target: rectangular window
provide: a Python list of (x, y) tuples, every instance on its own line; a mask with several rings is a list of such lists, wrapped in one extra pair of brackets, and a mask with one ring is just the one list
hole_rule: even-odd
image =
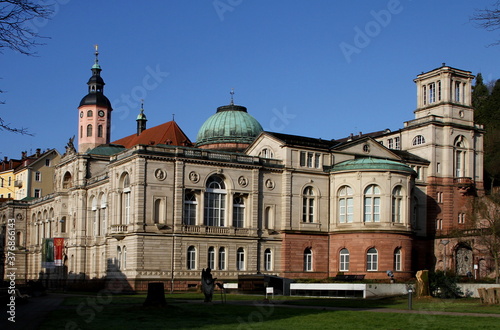
[(442, 97), (441, 92), (441, 81), (438, 81), (438, 91), (437, 89), (438, 97), (438, 101), (441, 101)]
[(38, 170), (35, 174), (35, 181), (40, 182), (41, 180), (41, 174)]
[(313, 166), (313, 153), (309, 153), (311, 152), (307, 153), (307, 167), (312, 168)]
[(41, 189), (34, 189), (34, 197), (36, 198), (40, 198), (41, 196)]
[(46, 159), (45, 162), (45, 166), (49, 167), (51, 162), (51, 160), (50, 159)]
[(345, 253), (346, 254), (341, 253), (340, 256), (340, 267), (339, 271), (349, 271), (349, 254)]
[(439, 173), (441, 172), (441, 164), (438, 162), (436, 165), (436, 172)]
[(456, 83), (455, 81), (455, 100), (456, 102), (460, 102), (461, 95), (460, 90), (461, 84), (458, 80)]
[(394, 142), (395, 140), (395, 147), (394, 149), (396, 150), (400, 150), (400, 137), (395, 137)]
[(388, 147), (389, 149), (393, 149), (393, 139), (391, 138), (392, 139), (388, 139)]
[(10, 176), (8, 179), (8, 186), (11, 186), (12, 182), (12, 178)]
[(373, 200), (374, 203), (373, 208), (373, 221), (376, 222), (380, 222), (380, 197), (374, 197)]
[(430, 85), (429, 83), (429, 103), (434, 103), (435, 101), (435, 83), (431, 83)]
[(365, 198), (364, 209), (364, 222), (371, 222), (372, 220), (371, 216), (372, 212), (372, 204), (371, 206), (372, 199), (370, 198)]
[(219, 270), (225, 270), (225, 252), (225, 248), (221, 247), (219, 250), (219, 254), (218, 265)]
[(321, 154), (317, 153), (315, 155), (315, 168), (320, 168), (320, 164)]
[(427, 103), (427, 91), (426, 86), (423, 86), (423, 104), (426, 105)]
[(306, 152), (302, 151), (300, 153), (300, 166), (304, 167), (305, 165), (306, 167)]
[(1, 178), (1, 179), (0, 183), (1, 181), (0, 186), (3, 187), (4, 187), (4, 178)]
[(401, 271), (401, 252), (399, 251), (394, 254), (394, 270), (397, 271)]

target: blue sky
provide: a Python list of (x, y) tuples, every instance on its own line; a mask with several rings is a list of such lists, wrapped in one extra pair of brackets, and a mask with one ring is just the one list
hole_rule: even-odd
[(500, 38), (499, 32), (488, 32), (473, 25), (469, 20), (474, 11), (491, 5), (494, 1), (368, 0), (357, 1), (305, 0), (227, 0), (105, 1), (49, 0), (57, 5), (52, 20), (33, 22), (39, 33), (50, 38), (45, 40), (46, 45), (37, 47), (38, 57), (29, 57), (7, 50), (0, 54), (0, 88), (6, 91), (0, 98), (7, 103), (0, 106), (0, 116), (14, 127), (27, 127), (36, 136), (32, 137), (1, 132), (0, 157), (19, 158), (22, 151), (35, 152), (36, 148), (56, 148), (62, 153), (67, 142), (77, 131), (79, 101), (87, 92), (87, 82), (94, 59), (94, 45), (98, 44), (106, 95), (114, 105), (112, 141), (134, 133), (142, 98), (149, 128), (170, 120), (172, 116), (193, 142), (202, 123), (219, 107), (229, 103), (231, 87), (235, 90), (234, 103), (245, 106), (266, 130), (327, 139), (341, 138), (353, 133), (403, 128), (403, 122), (414, 118), (416, 91), (413, 80), (419, 73), (437, 68), (444, 62), (450, 66), (482, 74), (486, 81), (500, 78), (500, 46), (487, 47)]

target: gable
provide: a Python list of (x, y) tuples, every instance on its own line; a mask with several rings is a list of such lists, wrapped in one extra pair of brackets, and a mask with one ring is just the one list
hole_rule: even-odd
[(358, 155), (366, 157), (374, 157), (400, 161), (402, 159), (396, 154), (382, 145), (380, 143), (369, 137), (365, 138), (354, 141), (348, 142), (338, 147), (334, 148), (334, 150), (349, 154)]

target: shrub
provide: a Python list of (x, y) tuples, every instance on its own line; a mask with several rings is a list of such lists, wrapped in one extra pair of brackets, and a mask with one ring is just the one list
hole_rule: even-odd
[(429, 274), (429, 279), (430, 291), (432, 296), (444, 299), (457, 298), (463, 296), (463, 292), (461, 290), (457, 285), (458, 277), (451, 273), (446, 274), (442, 271), (437, 271)]

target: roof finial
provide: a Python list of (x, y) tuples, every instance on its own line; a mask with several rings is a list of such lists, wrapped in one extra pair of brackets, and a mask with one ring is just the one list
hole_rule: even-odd
[(172, 121), (175, 121), (175, 114), (176, 113), (172, 114)]
[(231, 95), (230, 105), (234, 105), (234, 98), (233, 100), (234, 92), (234, 88), (231, 88), (230, 96)]
[(145, 110), (143, 109), (144, 107), (144, 99), (141, 99), (141, 110), (140, 108), (141, 112)]
[(100, 68), (98, 61), (98, 56), (99, 54), (98, 49), (98, 45), (96, 44), (94, 45), (95, 51), (95, 62), (93, 66), (93, 68), (101, 69)]

